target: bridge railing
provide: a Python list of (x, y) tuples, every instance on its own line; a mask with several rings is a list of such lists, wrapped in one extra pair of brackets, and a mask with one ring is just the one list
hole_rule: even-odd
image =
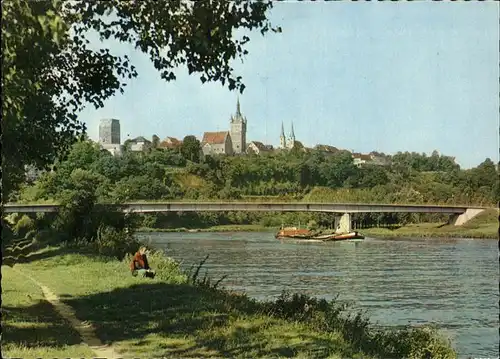
[[(455, 203), (410, 203), (404, 202), (384, 203), (368, 201), (364, 202), (344, 202), (320, 201), (304, 201), (298, 200), (294, 201), (290, 200), (267, 200), (263, 201), (251, 200), (201, 200), (199, 201), (191, 199), (178, 199), (174, 200), (136, 200), (119, 203), (113, 202), (101, 202), (98, 204), (107, 205), (112, 205), (147, 204), (165, 204), (174, 203), (197, 204), (223, 204), (228, 203), (255, 204), (275, 204), (279, 205), (284, 204), (300, 204), (323, 205), (366, 205), (389, 206), (397, 206), (420, 207), (424, 206), (429, 207), (451, 207), (474, 208), (481, 208), (486, 209), (491, 207), (471, 204)], [(4, 204), (4, 206), (10, 206), (14, 205), (25, 206), (50, 205), (58, 206), (61, 204), (54, 200), (46, 200), (48, 201), (28, 202), (12, 202)]]

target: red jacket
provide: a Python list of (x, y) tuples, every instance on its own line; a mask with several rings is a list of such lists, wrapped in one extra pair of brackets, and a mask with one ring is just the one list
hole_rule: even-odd
[(141, 255), (140, 252), (136, 252), (130, 264), (130, 268), (132, 272), (133, 271), (139, 269), (149, 269), (148, 261), (147, 260), (146, 255)]

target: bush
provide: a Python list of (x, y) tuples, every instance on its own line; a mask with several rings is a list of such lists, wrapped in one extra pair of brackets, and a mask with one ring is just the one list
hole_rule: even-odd
[(438, 331), (435, 327), (430, 325), (413, 328), (407, 328), (399, 330), (379, 330), (372, 334), (372, 348), (376, 348), (387, 356), (393, 356), (398, 355), (410, 359), (428, 358), (439, 359), (447, 359), (456, 358), (457, 354), (453, 349), (449, 340), (445, 339)]
[(146, 228), (156, 228), (157, 226), (158, 219), (158, 215), (154, 214), (144, 214), (142, 215), (141, 216), (141, 227)]
[(16, 224), (20, 217), (20, 214), (18, 213), (11, 213), (2, 218), (2, 222), (13, 226)]
[(180, 263), (174, 259), (165, 255), (162, 251), (152, 251), (148, 257), (149, 262), (151, 267), (156, 271), (156, 276), (160, 279), (165, 281), (169, 283), (180, 284), (187, 282), (187, 277), (182, 271), (180, 267)]
[(265, 311), (270, 315), (284, 319), (291, 320), (302, 320), (311, 319), (317, 311), (326, 311), (328, 307), (328, 302), (323, 299), (319, 299), (302, 294), (293, 294), (293, 295), (286, 291), (285, 291), (275, 300), (277, 301), (266, 303), (267, 307)]
[(264, 216), (259, 222), (260, 225), (266, 227), (278, 227), (282, 225), (283, 224), (282, 221), (281, 217), (277, 216)]
[(109, 226), (101, 226), (98, 230), (96, 239), (94, 245), (100, 255), (114, 257), (121, 261), (127, 254), (133, 254), (138, 248), (140, 244), (133, 236), (133, 235), (126, 230), (117, 230), (116, 228)]
[(35, 223), (31, 218), (26, 215), (23, 215), (17, 222), (14, 226), (14, 234), (19, 237), (25, 237), (28, 232), (35, 229)]
[(318, 229), (318, 223), (314, 220), (310, 220), (307, 225), (307, 227), (308, 229), (313, 231), (317, 229)]
[(410, 359), (425, 358), (435, 358), (443, 359), (456, 358), (456, 353), (452, 348), (450, 342), (442, 337), (435, 327), (427, 326), (416, 328), (407, 328), (398, 330), (390, 329), (374, 329), (368, 318), (361, 311), (350, 311), (346, 304), (339, 303), (335, 300), (328, 301), (301, 294), (291, 294), (284, 291), (276, 301), (264, 303), (264, 311), (270, 315), (288, 320), (307, 322), (318, 330), (328, 332), (339, 332), (359, 350), (371, 355), (381, 355), (388, 358), (406, 358)]

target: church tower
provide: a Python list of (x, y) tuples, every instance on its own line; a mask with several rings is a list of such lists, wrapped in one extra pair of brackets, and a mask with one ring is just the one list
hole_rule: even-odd
[(233, 116), (231, 116), (230, 123), (230, 135), (233, 149), (233, 153), (237, 154), (246, 153), (246, 142), (247, 120), (241, 113), (239, 98), (237, 100), (237, 105), (236, 114)]
[(280, 137), (280, 148), (285, 149), (286, 147), (286, 140), (284, 128), (283, 121), (282, 123)]
[(291, 132), (289, 138), (289, 140), (287, 142), (287, 148), (292, 149), (295, 145), (295, 140), (296, 142), (294, 131), (293, 121), (292, 123), (291, 126)]

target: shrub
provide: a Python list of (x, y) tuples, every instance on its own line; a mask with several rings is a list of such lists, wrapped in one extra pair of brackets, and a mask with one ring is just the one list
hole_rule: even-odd
[(264, 215), (262, 219), (260, 220), (259, 224), (266, 227), (278, 227), (282, 225), (283, 224), (283, 220), (281, 216), (274, 215)]
[(26, 215), (23, 215), (17, 222), (14, 226), (14, 234), (18, 236), (19, 237), (25, 237), (28, 232), (35, 229), (35, 223), (31, 218)]
[(339, 303), (335, 300), (328, 301), (301, 294), (292, 294), (284, 292), (273, 302), (263, 303), (264, 311), (269, 315), (289, 320), (307, 322), (318, 330), (328, 332), (339, 332), (352, 343), (354, 347), (370, 355), (378, 355), (389, 358), (406, 358), (410, 359), (425, 358), (435, 358), (443, 359), (456, 358), (456, 353), (452, 348), (450, 342), (442, 337), (434, 326), (426, 326), (417, 328), (391, 329), (374, 329), (369, 320), (363, 312), (348, 310), (348, 305)]
[(101, 226), (98, 230), (96, 239), (94, 243), (98, 253), (101, 255), (118, 258), (116, 259), (121, 260), (128, 254), (132, 254), (136, 251), (140, 244), (128, 230), (117, 230), (116, 228), (109, 226)]
[(46, 229), (43, 229), (37, 228), (36, 233), (34, 236), (34, 241), (35, 239), (38, 243), (42, 243), (48, 245), (56, 245), (60, 244), (58, 234), (51, 229), (50, 228)]
[(169, 283), (180, 284), (187, 282), (187, 276), (183, 272), (180, 267), (181, 263), (170, 257), (166, 256), (163, 252), (159, 251), (152, 251), (148, 257), (148, 260), (151, 266), (156, 272), (156, 276), (160, 279), (165, 281)]
[(56, 213), (48, 213), (38, 212), (40, 213), (36, 213), (36, 220), (35, 218), (36, 226), (37, 230), (43, 230), (51, 228), (53, 222), (57, 215)]
[(431, 325), (427, 325), (415, 328), (406, 328), (398, 330), (379, 330), (373, 332), (371, 341), (371, 353), (376, 350), (388, 357), (392, 357), (396, 356), (403, 357), (410, 359), (424, 358), (443, 359), (457, 358), (457, 354), (451, 345), (450, 341), (446, 339), (438, 332), (437, 328)]
[(316, 221), (314, 220), (310, 220), (307, 225), (307, 228), (310, 230), (316, 230), (318, 227), (318, 225)]
[(12, 226), (16, 224), (19, 219), (20, 214), (18, 213), (13, 213), (6, 215), (2, 220), (4, 223), (12, 225)]
[(146, 228), (155, 228), (157, 227), (158, 217), (156, 214), (145, 214), (141, 216), (142, 221), (141, 222), (141, 227)]
[(325, 300), (312, 297), (302, 294), (298, 294), (294, 293), (293, 296), (290, 292), (285, 291), (273, 302), (269, 302), (265, 304), (265, 312), (270, 315), (281, 318), (291, 320), (309, 320), (317, 316), (317, 312), (326, 312), (331, 304)]

